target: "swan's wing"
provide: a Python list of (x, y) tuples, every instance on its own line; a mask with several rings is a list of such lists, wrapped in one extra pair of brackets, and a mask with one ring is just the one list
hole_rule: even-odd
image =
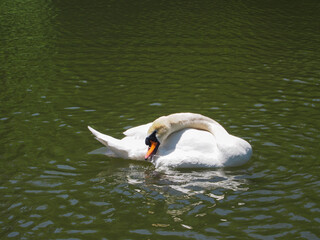
[(162, 167), (185, 168), (200, 167), (207, 168), (205, 167), (221, 166), (221, 162), (216, 158), (215, 158), (219, 152), (217, 148), (216, 141), (215, 137), (210, 133), (206, 131), (188, 128), (174, 133), (169, 136), (164, 144), (159, 148), (158, 153), (154, 162), (157, 168)]
[(113, 138), (113, 137), (103, 134), (88, 126), (88, 128), (96, 138), (99, 141), (103, 144), (109, 149), (118, 157), (125, 158), (127, 159), (129, 154), (128, 155), (128, 150), (129, 152), (130, 148), (121, 142), (121, 140)]
[(217, 148), (216, 144), (216, 140), (214, 136), (210, 133), (206, 131), (195, 129), (187, 128), (172, 134), (168, 137), (163, 145), (164, 150), (168, 152), (177, 151), (181, 151), (186, 153), (186, 154), (190, 153), (205, 154), (211, 154)]
[(152, 124), (153, 123), (150, 123), (146, 124), (135, 127), (129, 129), (122, 133), (128, 137), (134, 137), (132, 138), (142, 139), (144, 140), (147, 136), (148, 129), (149, 129)]
[(166, 142), (159, 149), (159, 154), (155, 160), (155, 166), (158, 168), (164, 167), (183, 168), (206, 168), (228, 166), (238, 166), (247, 162), (250, 158), (252, 153), (252, 149), (249, 143), (244, 140), (234, 136), (230, 135), (225, 139), (217, 138), (209, 132), (195, 129), (185, 129), (180, 131), (179, 131), (172, 134), (168, 137)]
[(138, 139), (130, 136), (128, 136), (120, 140), (107, 135), (103, 134), (88, 126), (88, 128), (96, 138), (99, 141), (106, 146), (108, 150), (105, 155), (127, 159), (144, 160), (144, 155), (146, 151), (147, 147), (142, 139)]

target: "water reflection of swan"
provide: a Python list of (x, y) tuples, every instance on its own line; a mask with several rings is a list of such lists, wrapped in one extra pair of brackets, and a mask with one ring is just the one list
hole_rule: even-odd
[(149, 183), (160, 188), (163, 187), (167, 189), (175, 190), (177, 195), (181, 194), (189, 196), (199, 194), (205, 194), (218, 200), (222, 200), (223, 196), (219, 194), (217, 195), (213, 194), (212, 190), (218, 189), (235, 191), (242, 190), (248, 190), (245, 188), (240, 186), (247, 182), (244, 180), (239, 180), (236, 175), (228, 174), (227, 175), (223, 169), (216, 170), (202, 170), (198, 171), (192, 170), (188, 171), (168, 170), (165, 172), (161, 172), (150, 170), (145, 171), (144, 173), (140, 171), (131, 171), (127, 173), (127, 177), (128, 183), (135, 185), (146, 183)]
[[(162, 171), (154, 170), (154, 168), (143, 165), (130, 163), (119, 169), (111, 169), (107, 168), (98, 174), (99, 184), (105, 186), (106, 182), (108, 186), (107, 190), (109, 195), (111, 189), (112, 194), (116, 194), (123, 194), (124, 201), (137, 201), (138, 198), (141, 203), (151, 206), (147, 214), (156, 214), (154, 206), (158, 204), (164, 204), (163, 206), (175, 222), (179, 222), (182, 227), (189, 229), (193, 227), (190, 223), (185, 221), (186, 218), (193, 217), (203, 217), (209, 214), (219, 206), (218, 202), (225, 200), (226, 196), (232, 196), (233, 199), (242, 192), (247, 190), (248, 185), (247, 181), (241, 173), (237, 174), (238, 170), (233, 171), (222, 169), (206, 169), (198, 170), (194, 169), (182, 170), (167, 169), (166, 171)], [(120, 197), (115, 195), (115, 199)]]
[[(191, 226), (183, 224), (184, 214), (201, 217), (206, 215), (213, 210), (208, 210), (208, 208), (214, 209), (217, 203), (225, 198), (226, 193), (243, 191), (247, 191), (246, 184), (246, 179), (243, 179), (237, 175), (230, 173), (226, 173), (223, 169), (213, 170), (192, 170), (188, 171), (170, 170), (163, 172), (154, 171), (150, 170), (142, 172), (136, 167), (132, 165), (130, 171), (127, 171), (126, 178), (129, 184), (133, 186), (135, 190), (142, 194), (147, 194), (148, 198), (154, 198), (155, 201), (163, 200), (167, 206), (167, 212), (175, 221), (180, 222), (183, 227), (191, 229)], [(145, 193), (142, 192), (147, 188), (149, 191)], [(147, 201), (152, 204), (152, 199)]]
[[(129, 129), (123, 133), (127, 136), (120, 140), (114, 138), (103, 134), (89, 127), (89, 129), (96, 137), (100, 142), (107, 146), (107, 151), (104, 153), (109, 156), (129, 159), (144, 160), (142, 159), (150, 160), (154, 163), (156, 167), (166, 167), (183, 168), (198, 167), (202, 168), (226, 166), (238, 166), (247, 162), (250, 158), (252, 153), (252, 149), (249, 143), (242, 139), (229, 134), (220, 124), (213, 120), (200, 114), (186, 113), (177, 113), (158, 118), (154, 122)], [(149, 146), (148, 151), (145, 144)]]

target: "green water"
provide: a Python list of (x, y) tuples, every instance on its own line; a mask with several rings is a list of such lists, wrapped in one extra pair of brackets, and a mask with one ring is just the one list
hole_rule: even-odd
[[(319, 151), (320, 55), (320, 6), (318, 0), (294, 1), (153, 1), (98, 1), (1, 0), (0, 5), (0, 200), (0, 239), (275, 239), (320, 239), (320, 172)], [(242, 167), (205, 170), (194, 170), (157, 172), (150, 163), (108, 158), (102, 155), (87, 154), (102, 146), (87, 130), (87, 125), (119, 138), (125, 129), (152, 121), (162, 115), (186, 111), (200, 113), (217, 120), (231, 133), (250, 141), (254, 153), (250, 162)]]

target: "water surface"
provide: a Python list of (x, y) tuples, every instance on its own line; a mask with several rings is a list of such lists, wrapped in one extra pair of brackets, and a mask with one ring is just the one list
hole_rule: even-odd
[[(33, 0), (13, 1), (5, 0), (0, 3), (0, 56), (1, 76), (0, 97), (0, 239), (223, 239), (227, 238), (240, 239), (320, 239), (319, 114), (320, 55), (319, 4), (317, 0), (297, 1), (199, 1), (180, 2), (160, 1), (37, 1)], [(101, 146), (87, 130), (87, 125), (116, 137), (121, 137), (123, 130), (149, 122), (162, 115), (186, 111), (200, 113), (217, 120), (232, 134), (244, 138), (252, 144), (254, 153), (250, 163), (237, 168), (172, 170), (158, 172), (151, 164), (88, 154)]]

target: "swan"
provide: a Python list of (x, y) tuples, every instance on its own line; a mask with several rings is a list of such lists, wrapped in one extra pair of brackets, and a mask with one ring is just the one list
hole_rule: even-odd
[(131, 128), (124, 132), (125, 137), (121, 139), (117, 139), (99, 132), (88, 126), (89, 129), (96, 138), (99, 141), (107, 147), (106, 156), (137, 160), (147, 160), (153, 163), (156, 168), (205, 168), (222, 167), (239, 166), (245, 164), (250, 158), (252, 154), (252, 147), (248, 142), (240, 138), (230, 134), (216, 121), (208, 117), (194, 113), (175, 113), (170, 115), (157, 118), (154, 122)]

